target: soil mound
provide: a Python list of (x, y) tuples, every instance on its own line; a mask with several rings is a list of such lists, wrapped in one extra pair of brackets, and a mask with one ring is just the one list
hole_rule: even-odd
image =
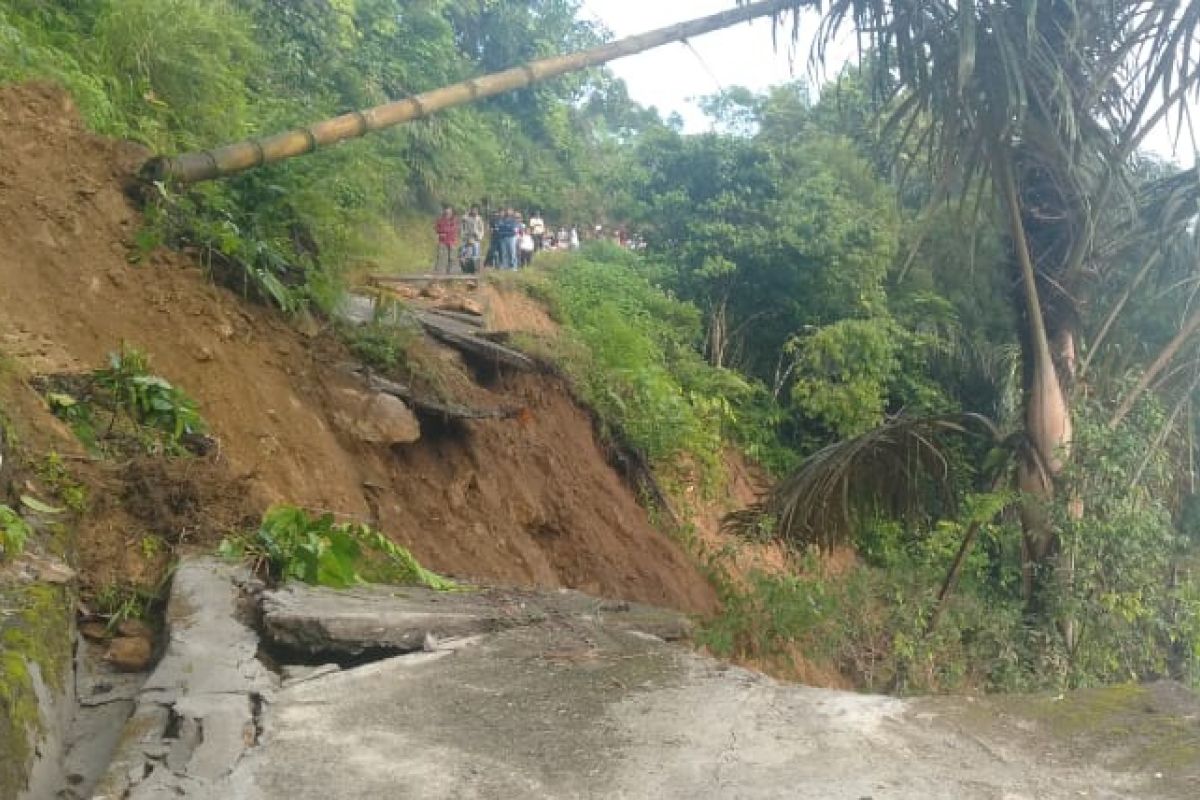
[[(208, 281), (197, 265), (180, 254), (158, 251), (139, 264), (130, 264), (131, 244), (142, 220), (121, 187), (146, 154), (136, 146), (105, 140), (85, 133), (67, 95), (51, 85), (28, 84), (0, 89), (0, 242), (0, 355), (13, 359), (24, 376), (92, 370), (123, 342), (147, 352), (155, 371), (193, 395), (218, 441), (218, 451), (186, 473), (184, 482), (143, 464), (118, 465), (123, 486), (119, 520), (100, 502), (88, 513), (84, 546), (96, 554), (83, 571), (116, 571), (140, 528), (185, 545), (197, 511), (222, 496), (240, 500), (225, 505), (214, 528), (237, 525), (246, 512), (279, 500), (376, 522), (431, 568), (467, 578), (571, 588), (702, 612), (715, 607), (713, 591), (680, 548), (652, 527), (631, 493), (605, 461), (588, 417), (553, 380), (538, 376), (486, 377), (471, 393), (498, 406), (521, 404), (529, 410), (518, 419), (454, 423), (422, 418), (422, 438), (414, 444), (389, 447), (356, 441), (333, 423), (339, 394), (360, 385), (338, 365), (348, 357), (340, 345), (321, 333), (306, 337), (268, 310), (252, 306)], [(203, 528), (194, 538), (209, 541), (218, 531)]]

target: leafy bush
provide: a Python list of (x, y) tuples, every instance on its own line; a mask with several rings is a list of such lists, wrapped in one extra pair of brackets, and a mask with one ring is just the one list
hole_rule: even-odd
[[(207, 425), (198, 410), (196, 402), (185, 392), (151, 371), (147, 355), (123, 343), (119, 350), (109, 354), (109, 365), (85, 376), (63, 375), (39, 379), (49, 406), (54, 414), (68, 423), (76, 435), (91, 451), (102, 451), (114, 445), (120, 449), (123, 442), (133, 441), (138, 448), (181, 455), (191, 450), (203, 453)], [(108, 421), (98, 416), (107, 411)]]
[(736, 421), (738, 403), (752, 394), (751, 386), (735, 373), (707, 366), (695, 348), (700, 329), (700, 314), (694, 306), (675, 299), (655, 286), (646, 275), (650, 267), (615, 247), (593, 247), (581, 256), (565, 260), (549, 273), (539, 290), (578, 347), (567, 346), (561, 352), (573, 354), (564, 364), (578, 388), (610, 433), (643, 452), (656, 467), (671, 470), (684, 455), (695, 461), (710, 480), (719, 472), (724, 435)]
[(1200, 578), (1190, 566), (1200, 557), (1200, 547), (1177, 529), (1166, 501), (1177, 478), (1167, 449), (1148, 447), (1166, 419), (1157, 401), (1149, 399), (1115, 431), (1106, 424), (1105, 408), (1084, 404), (1075, 409), (1074, 456), (1064, 476), (1061, 498), (1049, 510), (1064, 549), (1060, 564), (1071, 565), (1047, 602), (1057, 618), (1073, 620), (1076, 636), (1071, 659), (1072, 681), (1082, 684), (1144, 679), (1181, 672), (1194, 674), (1200, 647), (1200, 608), (1195, 604)]
[(161, 377), (150, 373), (148, 357), (139, 350), (122, 345), (120, 351), (109, 354), (109, 367), (94, 372), (96, 384), (105, 391), (115, 407), (126, 412), (138, 424), (156, 429), (164, 433), (170, 443), (177, 446), (185, 435), (202, 433), (208, 428), (199, 413), (195, 401), (184, 392)]
[(406, 365), (410, 349), (421, 335), (418, 328), (378, 322), (374, 322), (367, 325), (350, 327), (345, 330), (344, 336), (352, 353), (365, 364), (384, 373), (392, 373)]
[(453, 582), (423, 568), (408, 551), (392, 542), (375, 529), (361, 523), (336, 523), (332, 514), (313, 515), (302, 509), (287, 505), (278, 505), (267, 511), (258, 530), (249, 535), (226, 538), (219, 548), (223, 556), (250, 560), (257, 569), (264, 568), (271, 578), (278, 581), (297, 580), (310, 584), (342, 588), (365, 582), (416, 584), (444, 591), (457, 588)]
[(0, 504), (0, 561), (9, 560), (18, 555), (23, 551), (27, 541), (32, 534), (32, 530), (29, 524), (12, 508), (5, 504)]
[(897, 352), (901, 344), (898, 328), (889, 318), (845, 319), (819, 329), (811, 335), (795, 339), (788, 345), (796, 354), (796, 379), (791, 391), (793, 400), (807, 416), (820, 422), (840, 437), (855, 436), (883, 422), (891, 382), (899, 367)]

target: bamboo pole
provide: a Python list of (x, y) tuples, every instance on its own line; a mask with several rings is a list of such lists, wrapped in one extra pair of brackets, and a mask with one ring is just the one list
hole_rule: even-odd
[(476, 78), (361, 111), (356, 111), (263, 139), (250, 139), (211, 150), (152, 158), (142, 167), (142, 176), (149, 180), (171, 180), (190, 183), (228, 176), (264, 165), (312, 152), (318, 148), (431, 115), (439, 111), (519, 89), (561, 75), (599, 65), (620, 58), (762, 17), (779, 14), (798, 5), (798, 0), (764, 0), (705, 17), (651, 31), (571, 54), (552, 57)]

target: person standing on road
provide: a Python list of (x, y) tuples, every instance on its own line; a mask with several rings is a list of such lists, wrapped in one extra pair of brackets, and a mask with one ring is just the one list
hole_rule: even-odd
[(434, 268), (435, 273), (449, 273), (457, 270), (457, 246), (459, 230), (459, 223), (451, 206), (446, 205), (435, 224), (435, 229), (438, 239), (437, 251)]
[(481, 245), (485, 232), (485, 224), (477, 206), (472, 206), (469, 213), (462, 218), (461, 225), (461, 235), (463, 243), (463, 269), (472, 273), (477, 273), (479, 269), (481, 253)]
[(515, 269), (517, 265), (517, 235), (519, 227), (519, 222), (511, 208), (506, 208), (499, 221), (496, 230), (496, 234), (500, 243), (499, 252), (499, 265), (501, 269)]
[(529, 220), (529, 232), (533, 239), (535, 250), (541, 252), (544, 248), (544, 243), (546, 232), (546, 224), (539, 211), (534, 211)]
[(525, 228), (520, 235), (518, 244), (519, 250), (519, 263), (520, 267), (528, 267), (532, 261), (536, 246), (535, 238), (531, 231), (531, 226)]

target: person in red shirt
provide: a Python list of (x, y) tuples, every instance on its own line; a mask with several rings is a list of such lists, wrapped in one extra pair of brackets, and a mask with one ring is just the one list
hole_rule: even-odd
[(449, 273), (457, 270), (456, 254), (459, 231), (459, 222), (452, 207), (447, 204), (435, 224), (435, 229), (438, 239), (437, 251), (434, 268), (435, 273)]

